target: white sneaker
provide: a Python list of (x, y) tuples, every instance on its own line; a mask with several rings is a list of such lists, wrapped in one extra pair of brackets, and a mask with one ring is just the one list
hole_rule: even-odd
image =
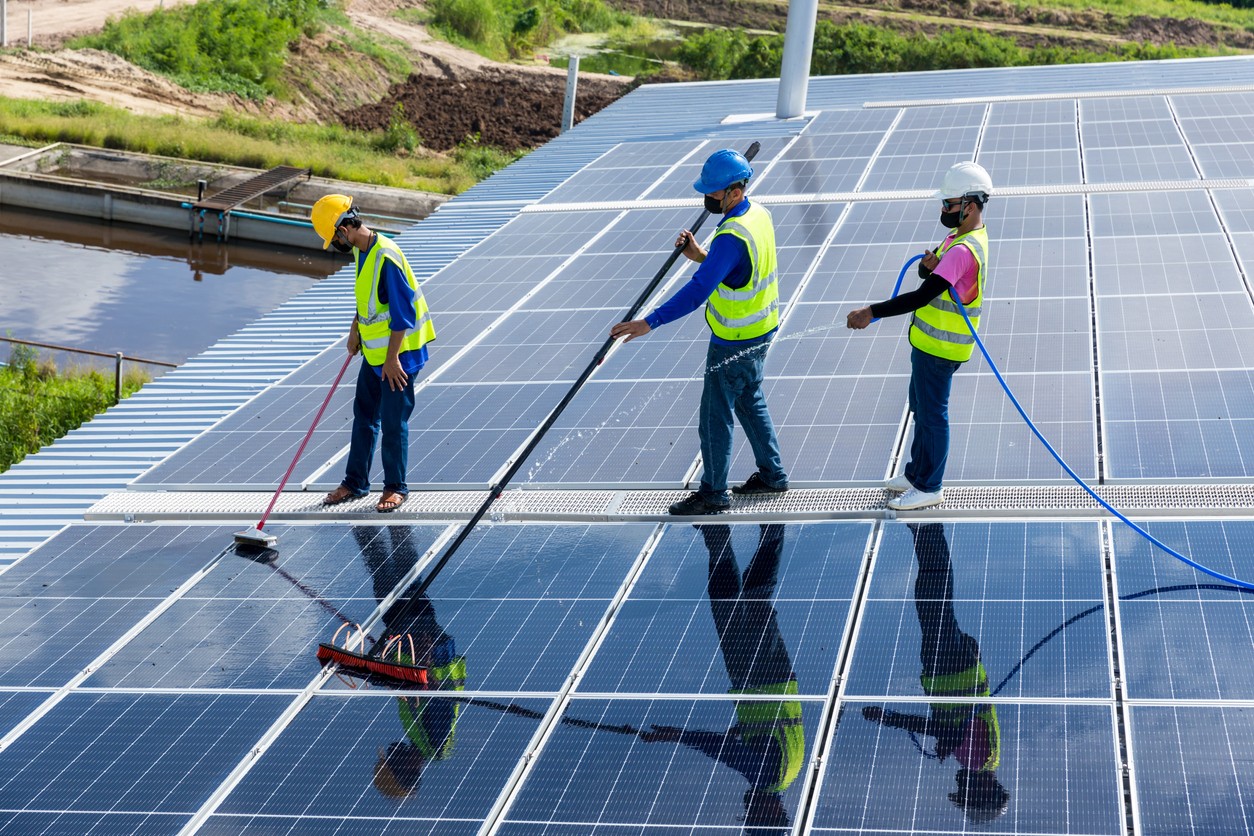
[(911, 490), (913, 486), (903, 473), (890, 479), (884, 483), (884, 489), (889, 492), (896, 493), (903, 493)]
[(943, 488), (933, 492), (924, 492), (912, 487), (903, 494), (887, 501), (887, 507), (894, 510), (913, 510), (938, 505), (943, 501)]

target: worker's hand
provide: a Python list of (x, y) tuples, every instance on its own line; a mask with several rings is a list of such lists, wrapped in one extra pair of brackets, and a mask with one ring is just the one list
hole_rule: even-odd
[(934, 251), (925, 251), (921, 264), (925, 270), (932, 271), (939, 265), (939, 258)]
[(681, 248), (684, 256), (695, 262), (703, 262), (708, 254), (697, 242), (691, 231), (684, 229), (680, 233), (675, 243), (675, 247)]
[(873, 317), (870, 306), (866, 306), (852, 311), (847, 315), (847, 327), (851, 329), (858, 330), (866, 328), (872, 321)]
[(392, 391), (398, 391), (402, 389), (407, 385), (408, 377), (401, 366), (399, 361), (399, 357), (388, 357), (385, 361), (382, 368), (382, 375)]
[(350, 355), (356, 355), (360, 350), (360, 335), (356, 328), (350, 330), (347, 341), (347, 350)]
[(869, 721), (876, 722), (880, 722), (883, 716), (883, 709), (878, 706), (864, 706), (862, 710), (863, 717)]
[(616, 324), (611, 328), (610, 335), (612, 339), (618, 339), (623, 338), (625, 342), (629, 342), (635, 338), (643, 336), (652, 330), (646, 320), (641, 319)]

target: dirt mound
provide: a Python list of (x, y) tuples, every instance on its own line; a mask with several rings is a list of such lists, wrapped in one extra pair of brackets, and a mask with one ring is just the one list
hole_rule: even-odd
[[(413, 74), (404, 82), (392, 86), (380, 102), (350, 110), (341, 117), (347, 127), (362, 130), (379, 130), (388, 127), (397, 102), (402, 105), (406, 117), (427, 148), (444, 151), (454, 147), (470, 135), (478, 134), (480, 143), (508, 149), (534, 148), (558, 135), (565, 89), (565, 74), (517, 74), (490, 70), (472, 74), (462, 73), (456, 79)], [(632, 86), (628, 80), (581, 76), (577, 88), (575, 122), (581, 121), (624, 95)]]

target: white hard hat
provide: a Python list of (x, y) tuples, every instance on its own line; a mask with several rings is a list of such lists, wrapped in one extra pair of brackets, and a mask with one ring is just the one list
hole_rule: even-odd
[(991, 177), (983, 167), (972, 161), (965, 161), (954, 164), (945, 174), (940, 187), (933, 196), (940, 198), (956, 198), (971, 195), (982, 195), (981, 200), (986, 198), (994, 191)]

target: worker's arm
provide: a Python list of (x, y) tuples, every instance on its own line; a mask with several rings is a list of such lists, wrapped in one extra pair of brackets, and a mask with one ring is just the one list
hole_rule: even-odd
[(943, 279), (935, 275), (929, 275), (917, 289), (884, 301), (853, 310), (847, 316), (847, 327), (854, 329), (862, 329), (870, 325), (874, 318), (884, 318), (912, 312), (926, 305), (949, 288), (949, 284)]
[(890, 710), (885, 710), (877, 706), (865, 706), (862, 711), (865, 719), (887, 726), (904, 730), (918, 734), (930, 734), (930, 723), (927, 717)]

